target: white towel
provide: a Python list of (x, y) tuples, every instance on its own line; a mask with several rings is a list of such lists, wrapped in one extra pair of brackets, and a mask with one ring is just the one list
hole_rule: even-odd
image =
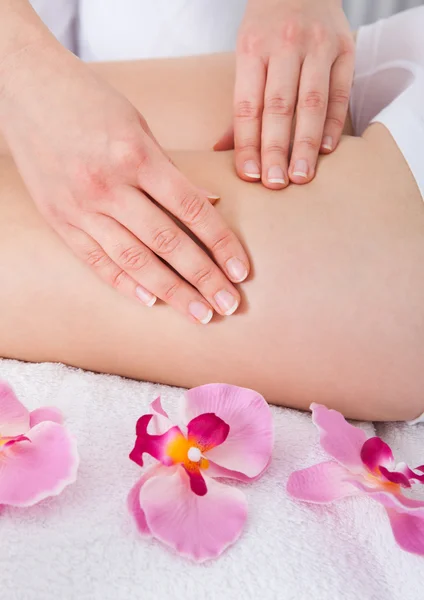
[[(182, 394), (182, 390), (87, 372), (52, 364), (26, 364), (15, 361), (0, 360), (0, 377), (10, 382), (21, 400), (31, 409), (45, 405), (55, 405), (64, 411), (67, 425), (77, 436), (81, 458), (79, 479), (60, 496), (28, 509), (7, 509), (0, 517), (0, 595), (6, 600), (180, 600), (359, 600), (417, 600), (422, 597), (422, 578), (424, 559), (401, 551), (395, 543), (383, 508), (367, 498), (350, 498), (328, 506), (315, 506), (293, 501), (285, 493), (285, 483), (291, 471), (313, 464), (325, 458), (309, 414), (287, 409), (272, 407), (276, 433), (274, 459), (269, 469), (259, 481), (241, 486), (247, 495), (249, 506), (248, 524), (240, 540), (217, 560), (199, 566), (179, 557), (157, 542), (139, 537), (127, 513), (126, 494), (140, 474), (140, 469), (127, 458), (133, 443), (136, 419), (148, 408), (149, 402), (161, 393), (165, 407), (173, 408)], [(424, 426), (360, 424), (369, 435), (379, 434), (391, 444), (398, 458), (416, 465), (424, 462)]]

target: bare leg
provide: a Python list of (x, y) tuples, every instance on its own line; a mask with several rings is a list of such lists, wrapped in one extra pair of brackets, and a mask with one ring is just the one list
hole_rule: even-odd
[[(314, 183), (277, 192), (239, 181), (233, 173), (231, 153), (173, 153), (173, 159), (197, 183), (222, 195), (218, 208), (245, 242), (253, 261), (253, 275), (241, 289), (245, 296), (240, 313), (225, 319), (216, 318), (206, 327), (193, 325), (164, 305), (149, 310), (109, 289), (72, 255), (37, 213), (23, 187), (9, 157), (0, 158), (0, 312), (0, 355), (34, 361), (59, 361), (89, 369), (189, 387), (211, 381), (226, 381), (260, 390), (270, 402), (306, 409), (313, 400), (338, 408), (351, 417), (373, 419), (401, 419), (414, 417), (423, 410), (424, 368), (424, 206), (408, 168), (386, 129), (374, 124), (362, 139), (345, 138), (338, 152), (322, 159)], [(125, 79), (125, 89), (159, 133), (159, 139), (170, 148), (189, 138), (188, 148), (202, 143), (195, 139), (200, 127), (209, 146), (218, 130), (224, 99), (217, 96), (209, 114), (198, 113), (197, 79), (192, 93), (185, 87), (191, 80), (178, 74), (184, 88), (186, 106), (180, 105), (178, 88), (173, 89), (170, 103), (137, 96)], [(153, 89), (158, 68), (151, 71), (152, 82), (143, 64), (138, 77), (132, 72), (131, 81), (143, 80), (146, 89)], [(213, 68), (210, 56), (209, 85), (221, 90), (222, 65)], [(112, 65), (109, 76), (118, 85), (120, 65)]]

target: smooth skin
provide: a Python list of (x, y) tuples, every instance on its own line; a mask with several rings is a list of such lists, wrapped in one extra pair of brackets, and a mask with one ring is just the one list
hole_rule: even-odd
[(314, 401), (342, 411), (347, 417), (376, 420), (411, 419), (424, 411), (424, 208), (422, 198), (408, 167), (388, 131), (378, 123), (369, 127), (362, 138), (343, 137), (337, 152), (320, 158), (315, 179), (307, 186), (291, 186), (279, 192), (242, 182), (233, 171), (233, 153), (214, 153), (207, 150), (216, 133), (231, 118), (235, 60), (232, 55), (215, 55), (208, 57), (97, 65), (91, 68), (126, 96), (150, 121), (162, 146), (169, 149), (175, 164), (199, 187), (216, 190), (222, 198), (214, 206), (247, 247), (253, 268), (248, 281), (239, 288), (244, 302), (232, 318), (215, 317), (207, 327), (193, 325), (163, 303), (147, 309), (115, 292), (73, 255), (57, 234), (48, 227), (35, 208), (4, 145), (0, 162), (0, 294), (0, 356), (32, 361), (58, 361), (92, 370), (188, 387), (218, 380), (258, 389), (270, 403), (305, 409)]

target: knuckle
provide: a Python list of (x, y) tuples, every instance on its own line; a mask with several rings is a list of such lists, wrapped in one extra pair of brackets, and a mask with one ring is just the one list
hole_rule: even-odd
[(330, 33), (327, 26), (320, 22), (314, 22), (311, 28), (311, 36), (316, 45), (320, 46), (324, 46), (330, 43)]
[(165, 302), (169, 302), (174, 298), (181, 287), (181, 282), (177, 280), (178, 281), (175, 281), (171, 284), (165, 287), (162, 296), (162, 298)]
[(280, 36), (285, 46), (288, 46), (297, 48), (303, 39), (303, 26), (300, 19), (295, 17), (290, 17), (292, 18), (285, 19), (281, 27), (280, 32)]
[(355, 52), (355, 42), (353, 37), (350, 33), (345, 35), (340, 36), (339, 41), (340, 49), (342, 54), (349, 55), (353, 55)]
[(118, 260), (119, 264), (125, 269), (132, 270), (140, 270), (146, 267), (150, 260), (148, 251), (138, 245), (127, 247), (120, 252)]
[(180, 211), (179, 218), (181, 222), (190, 227), (199, 223), (205, 218), (207, 210), (207, 203), (194, 193), (189, 193), (182, 197), (180, 204)]
[(335, 128), (340, 130), (344, 128), (345, 120), (336, 116), (332, 115), (331, 115), (327, 117), (326, 122), (327, 126), (329, 124), (334, 126)]
[(120, 289), (122, 286), (126, 278), (126, 273), (122, 270), (118, 270), (111, 276), (110, 281), (112, 287), (116, 289)]
[(239, 52), (249, 54), (255, 54), (259, 52), (261, 48), (262, 44), (262, 38), (256, 31), (250, 30), (246, 30), (239, 36), (238, 41), (237, 48)]
[(163, 255), (168, 255), (174, 252), (180, 244), (181, 239), (177, 228), (168, 227), (156, 230), (153, 235), (152, 245), (154, 250), (156, 254)]
[(264, 154), (274, 154), (276, 153), (284, 156), (288, 156), (289, 150), (289, 146), (276, 141), (271, 141), (271, 142), (264, 144), (263, 149)]
[(320, 142), (318, 139), (311, 137), (303, 137), (296, 142), (297, 145), (300, 146), (304, 147), (313, 152), (316, 153), (319, 151), (320, 146)]
[(225, 250), (230, 246), (233, 241), (233, 233), (228, 229), (220, 233), (212, 244), (210, 249), (214, 254), (219, 253)]
[(343, 88), (336, 88), (330, 92), (329, 103), (336, 104), (340, 104), (344, 108), (348, 106), (349, 102), (350, 95), (349, 91)]
[(214, 270), (210, 267), (207, 266), (200, 269), (193, 274), (192, 280), (194, 285), (199, 286), (208, 283), (212, 280), (214, 274)]
[(243, 100), (236, 103), (234, 109), (234, 115), (235, 119), (240, 120), (256, 120), (260, 119), (262, 112), (262, 106), (259, 105), (249, 100)]
[(288, 116), (291, 117), (294, 112), (294, 104), (282, 96), (275, 95), (265, 99), (264, 112), (268, 115)]
[(307, 110), (317, 112), (324, 112), (326, 105), (326, 99), (323, 93), (313, 90), (308, 92), (304, 96), (299, 99), (299, 108), (302, 110)]
[(112, 261), (104, 252), (101, 248), (96, 248), (91, 250), (87, 251), (85, 258), (85, 262), (91, 267), (97, 269), (101, 269), (109, 265)]
[(240, 151), (257, 152), (259, 149), (259, 141), (252, 138), (246, 138), (244, 139), (236, 140), (235, 146), (235, 150)]
[(117, 141), (112, 144), (111, 152), (113, 163), (117, 165), (119, 169), (126, 171), (129, 169), (133, 168), (137, 165), (140, 152), (139, 146), (135, 140), (128, 140), (124, 141)]

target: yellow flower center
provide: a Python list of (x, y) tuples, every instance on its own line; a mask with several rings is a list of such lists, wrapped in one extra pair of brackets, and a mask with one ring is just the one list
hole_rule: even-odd
[(167, 445), (166, 452), (167, 456), (172, 460), (174, 464), (182, 464), (189, 470), (194, 470), (197, 468), (206, 469), (210, 466), (208, 460), (202, 457), (202, 449), (198, 447), (198, 445), (192, 441), (187, 439), (182, 435), (178, 435)]
[(400, 493), (401, 489), (401, 485), (387, 480), (383, 478), (378, 468), (377, 467), (375, 474), (370, 472), (365, 475), (366, 480), (370, 482), (374, 486), (385, 491), (392, 493)]

